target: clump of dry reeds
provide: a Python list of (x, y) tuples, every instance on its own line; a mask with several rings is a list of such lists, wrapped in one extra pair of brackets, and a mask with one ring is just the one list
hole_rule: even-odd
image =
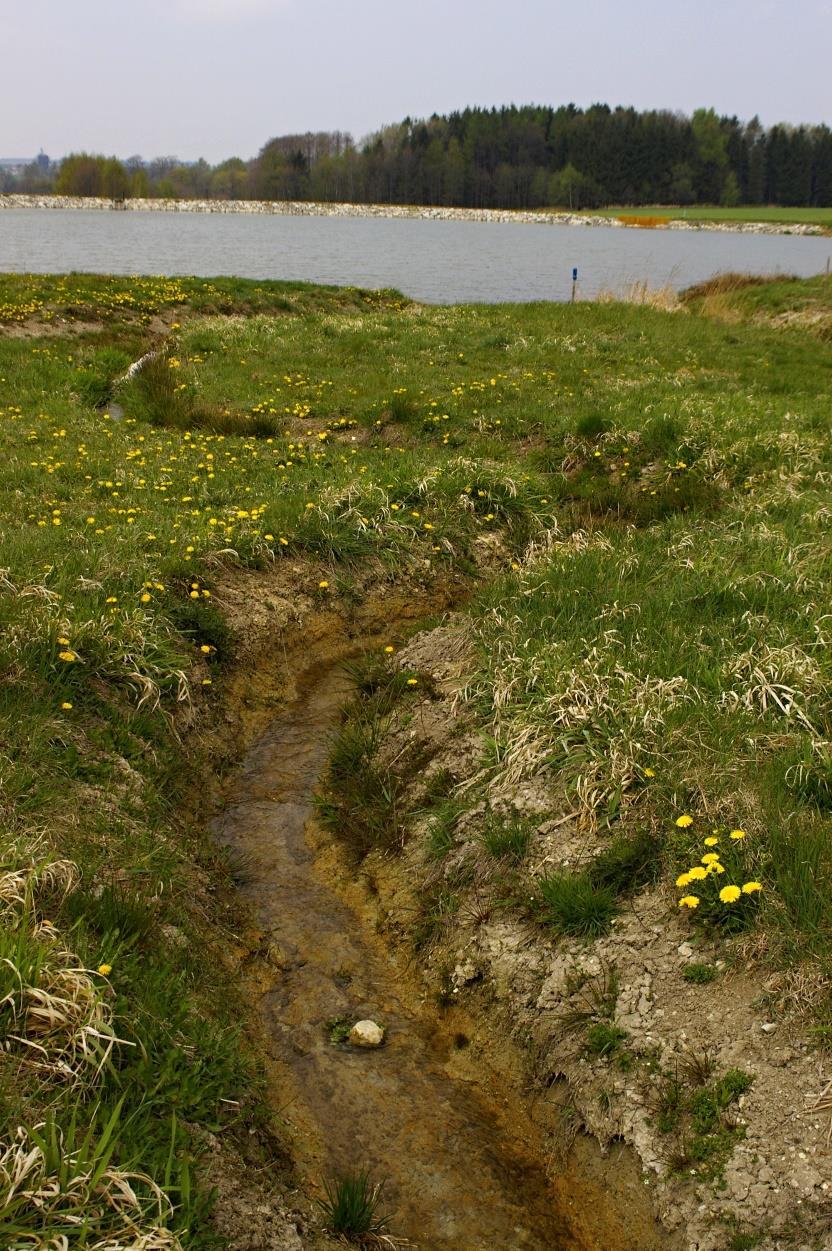
[(47, 1077), (71, 1082), (94, 1080), (110, 1055), (115, 1039), (103, 978), (84, 968), (76, 955), (66, 946), (53, 922), (43, 912), (47, 904), (51, 910), (78, 883), (78, 868), (72, 861), (40, 859), (30, 853), (26, 860), (0, 870), (0, 1024), (5, 1048)]
[(632, 282), (616, 290), (603, 288), (596, 297), (598, 303), (625, 303), (651, 307), (661, 311), (672, 312), (683, 311), (684, 306), (677, 291), (669, 283), (659, 287), (653, 287), (645, 280)]

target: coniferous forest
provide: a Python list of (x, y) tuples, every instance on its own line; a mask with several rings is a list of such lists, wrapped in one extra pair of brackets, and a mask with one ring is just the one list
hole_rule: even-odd
[(230, 158), (214, 166), (203, 160), (186, 163), (173, 158), (119, 160), (80, 152), (48, 164), (42, 159), (16, 175), (0, 174), (0, 190), (83, 195), (327, 201), (521, 209), (547, 206), (580, 209), (620, 204), (832, 206), (832, 130), (826, 125), (775, 125), (765, 129), (756, 117), (748, 123), (701, 108), (690, 116), (668, 111), (645, 111), (597, 104), (583, 110), (571, 104), (557, 108), (541, 106), (473, 108), (424, 120), (408, 119), (382, 129), (357, 144), (349, 134), (339, 131), (286, 135), (270, 139), (253, 159)]

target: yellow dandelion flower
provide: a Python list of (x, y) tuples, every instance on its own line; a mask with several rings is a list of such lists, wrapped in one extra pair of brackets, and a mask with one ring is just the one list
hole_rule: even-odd
[(683, 873), (677, 877), (675, 884), (677, 887), (682, 888), (690, 884), (692, 879), (689, 873)]
[(205, 654), (209, 654), (216, 649), (210, 645), (204, 644), (200, 646), (201, 653)]
[(320, 589), (328, 589), (330, 583), (326, 580), (321, 580), (318, 585)]
[(212, 684), (212, 679), (210, 678), (203, 678), (201, 684), (204, 686), (208, 686)]
[(151, 599), (151, 595), (145, 591), (140, 597), (140, 603), (148, 603)]
[(70, 642), (69, 638), (61, 636), (57, 640), (58, 644), (65, 646), (69, 646)]
[(689, 880), (696, 881), (704, 880), (707, 876), (707, 870), (701, 866), (695, 866), (689, 870)]
[(688, 814), (683, 814), (676, 819), (675, 823), (678, 828), (686, 828), (693, 824), (693, 818)]
[(734, 885), (728, 885), (720, 890), (719, 897), (723, 903), (730, 904), (740, 899), (742, 892), (738, 886)]
[(73, 704), (68, 701), (63, 701), (60, 707), (64, 710), (70, 710), (73, 708)]
[(720, 875), (725, 872), (724, 866), (718, 861), (713, 861), (708, 866), (708, 873)]
[(384, 652), (389, 655), (395, 653), (395, 649), (392, 645), (388, 645), (384, 647)]
[(717, 853), (710, 852), (702, 856), (701, 863), (705, 865), (713, 865), (719, 861), (719, 857)]
[(59, 659), (65, 663), (73, 662), (78, 658), (73, 651), (66, 650), (59, 653)]
[(749, 895), (762, 890), (762, 884), (757, 881), (749, 881), (744, 884), (742, 888), (742, 893)]
[(97, 972), (103, 976), (106, 976), (110, 974), (112, 970), (112, 966), (108, 963), (102, 963), (98, 968)]
[(713, 836), (708, 836), (704, 841), (704, 845), (710, 847), (717, 845), (719, 841), (717, 837)]
[(644, 769), (644, 775), (649, 778), (654, 778), (656, 775), (653, 769), (648, 767)]
[(737, 841), (744, 839), (746, 836), (746, 832), (740, 829), (735, 829), (730, 832), (730, 839)]
[(265, 540), (270, 542), (274, 540), (274, 536), (275, 535), (268, 533), (264, 535)]
[(679, 906), (694, 909), (699, 906), (699, 897), (692, 895), (683, 896), (679, 901)]
[(418, 679), (414, 678), (408, 678), (407, 681), (407, 685), (412, 687), (418, 685)]

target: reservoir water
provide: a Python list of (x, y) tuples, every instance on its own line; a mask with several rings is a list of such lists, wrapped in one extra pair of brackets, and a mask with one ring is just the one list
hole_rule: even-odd
[(785, 273), (806, 277), (823, 271), (832, 252), (832, 238), (778, 235), (409, 219), (158, 212), (10, 209), (0, 211), (0, 271), (187, 275), (282, 279), (367, 287), (396, 287), (415, 299), (434, 303), (569, 300), (573, 267), (579, 268), (579, 296), (593, 298), (602, 291), (620, 292), (635, 281), (680, 289), (727, 270), (764, 274)]

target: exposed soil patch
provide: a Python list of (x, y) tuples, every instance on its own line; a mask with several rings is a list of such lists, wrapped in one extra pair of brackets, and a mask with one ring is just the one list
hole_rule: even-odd
[(22, 339), (37, 338), (58, 338), (79, 337), (84, 335), (101, 333), (105, 328), (103, 323), (96, 321), (86, 321), (57, 318), (44, 320), (41, 316), (32, 316), (21, 322), (0, 323), (0, 335), (10, 338)]

